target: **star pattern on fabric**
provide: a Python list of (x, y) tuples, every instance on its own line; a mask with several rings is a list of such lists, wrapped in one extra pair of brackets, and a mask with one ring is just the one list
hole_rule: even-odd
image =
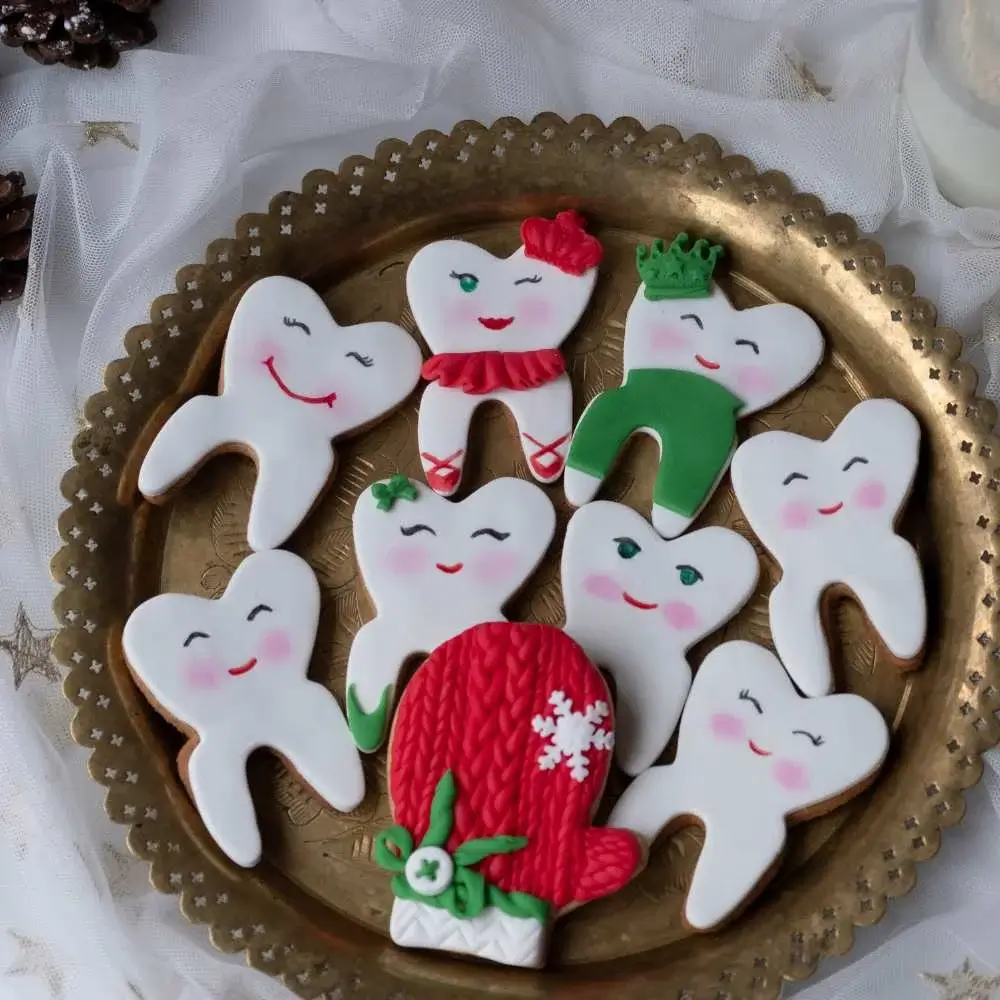
[(51, 656), (51, 642), (54, 635), (54, 630), (36, 629), (28, 617), (23, 605), (19, 602), (15, 619), (13, 632), (0, 636), (0, 652), (6, 653), (11, 658), (15, 690), (19, 688), (29, 674), (36, 673), (50, 681), (57, 682), (60, 678), (60, 674)]
[(42, 941), (8, 929), (7, 934), (18, 949), (17, 955), (4, 973), (4, 978), (36, 978), (45, 983), (53, 1000), (64, 1000), (64, 974), (55, 961), (48, 946)]
[(960, 967), (947, 974), (922, 973), (922, 978), (937, 989), (940, 1000), (994, 1000), (995, 995), (1000, 988), (1000, 975), (992, 976), (985, 976), (974, 970), (970, 959), (966, 958)]

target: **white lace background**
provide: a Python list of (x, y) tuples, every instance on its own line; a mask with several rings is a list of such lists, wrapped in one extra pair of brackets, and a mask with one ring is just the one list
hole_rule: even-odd
[[(918, 276), (918, 292), (939, 302), (942, 319), (964, 332), (991, 397), (1000, 392), (1000, 213), (954, 208), (939, 195), (898, 94), (914, 3), (902, 0), (314, 0), (163, 0), (156, 46), (130, 55), (111, 73), (38, 68), (18, 53), (0, 50), (0, 167), (25, 171), (38, 194), (28, 291), (20, 307), (0, 306), (0, 638), (0, 731), (0, 1000), (277, 1000), (287, 994), (276, 983), (211, 950), (204, 930), (186, 925), (173, 899), (150, 889), (144, 866), (127, 855), (123, 830), (103, 818), (100, 789), (85, 776), (85, 756), (67, 737), (69, 712), (51, 666), (10, 649), (21, 603), (35, 631), (54, 627), (48, 564), (58, 545), (59, 488), (83, 401), (98, 389), (105, 364), (121, 354), (123, 332), (144, 319), (154, 296), (172, 290), (177, 267), (200, 259), (211, 238), (230, 235), (241, 212), (265, 209), (271, 193), (297, 187), (305, 171), (427, 127), (447, 129), (458, 119), (591, 111), (608, 121), (621, 114), (714, 134), (728, 149), (789, 174), (800, 189), (820, 194), (829, 210), (850, 213)], [(949, 973), (967, 960), (986, 980), (1000, 973), (1000, 757), (993, 756), (961, 827), (947, 833), (938, 859), (919, 867), (919, 884), (874, 928), (861, 931), (849, 957), (822, 965), (819, 976), (786, 992), (801, 999), (989, 997), (987, 985), (966, 994), (920, 975)], [(89, 144), (83, 121), (128, 121), (127, 144), (111, 136)]]

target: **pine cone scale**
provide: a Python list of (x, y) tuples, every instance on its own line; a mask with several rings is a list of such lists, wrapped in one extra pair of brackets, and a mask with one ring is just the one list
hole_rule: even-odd
[(35, 196), (24, 196), (25, 176), (18, 172), (13, 172), (5, 175), (0, 174), (0, 302), (18, 297), (23, 294), (27, 272), (35, 201)]

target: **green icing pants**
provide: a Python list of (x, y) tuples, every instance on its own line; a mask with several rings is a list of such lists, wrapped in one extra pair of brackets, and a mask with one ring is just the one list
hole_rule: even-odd
[(645, 427), (660, 436), (662, 455), (653, 493), (654, 503), (685, 517), (693, 517), (704, 503), (726, 465), (735, 442), (736, 415), (743, 402), (723, 386), (702, 375), (686, 371), (651, 369), (629, 371), (623, 386), (603, 392), (585, 409), (575, 430), (566, 465), (603, 481), (628, 438)]

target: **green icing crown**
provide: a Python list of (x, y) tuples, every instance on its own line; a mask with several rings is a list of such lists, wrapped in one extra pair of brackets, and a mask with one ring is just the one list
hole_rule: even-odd
[(710, 244), (707, 239), (698, 239), (689, 250), (685, 249), (689, 240), (687, 233), (679, 233), (667, 249), (662, 239), (655, 239), (649, 248), (640, 244), (636, 250), (636, 264), (639, 275), (644, 284), (644, 296), (651, 301), (708, 297), (711, 293), (711, 281), (716, 262), (723, 252), (723, 246)]

